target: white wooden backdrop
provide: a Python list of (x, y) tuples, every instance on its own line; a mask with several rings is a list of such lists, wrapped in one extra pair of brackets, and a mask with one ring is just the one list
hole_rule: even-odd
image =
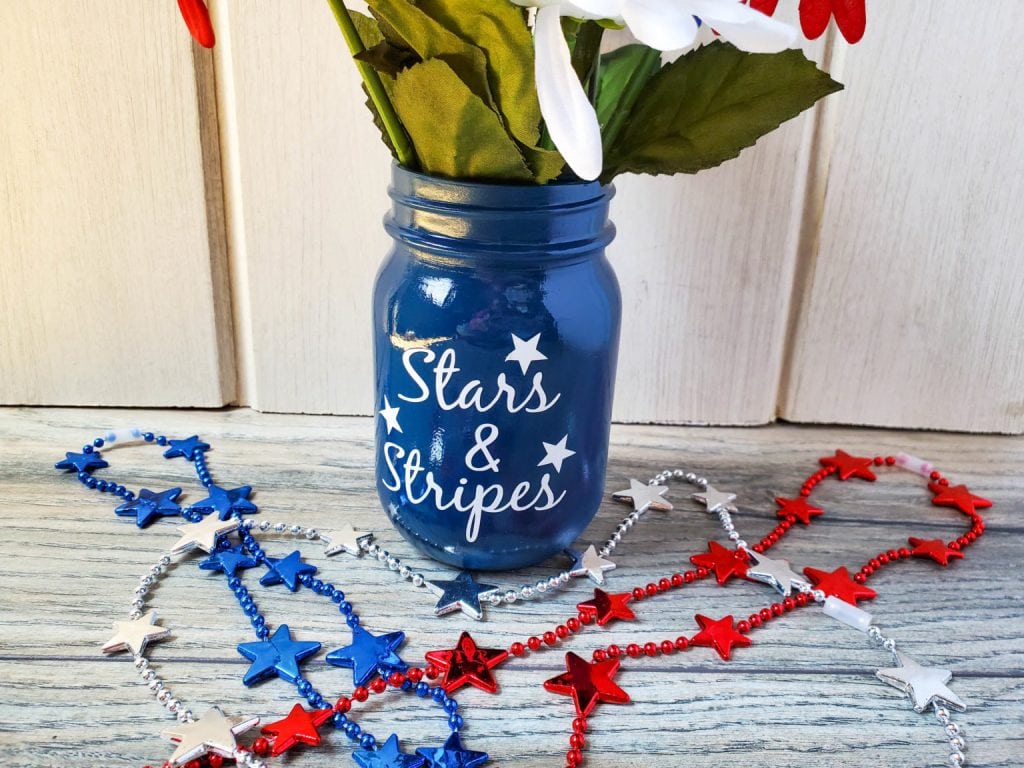
[[(271, 411), (358, 414), (372, 410), (369, 303), (373, 274), (388, 245), (380, 226), (389, 167), (327, 5), (320, 0), (213, 0), (218, 45), (212, 53), (193, 48), (172, 3), (71, 0), (57, 4), (0, 3), (0, 403), (201, 406), (240, 403)], [(1016, 95), (1024, 74), (1024, 8), (1018, 0), (989, 0), (985, 14), (966, 13), (958, 0), (914, 4), (869, 2), (869, 29), (864, 42), (850, 49), (831, 33), (806, 49), (848, 87), (721, 168), (694, 177), (621, 179), (613, 210), (620, 235), (610, 251), (622, 284), (625, 312), (616, 418), (625, 421), (756, 424), (775, 419), (999, 432), (1024, 432), (1024, 101)], [(795, 0), (783, 0), (784, 13), (795, 18)]]

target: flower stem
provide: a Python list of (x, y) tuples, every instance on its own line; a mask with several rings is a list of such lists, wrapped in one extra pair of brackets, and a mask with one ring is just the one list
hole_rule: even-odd
[[(398, 161), (401, 165), (411, 168), (415, 165), (415, 155), (410, 141), (376, 70), (368, 63), (354, 58), (355, 64), (361, 76), (370, 99), (376, 109), (393, 147)], [(342, 0), (327, 0), (350, 52), (353, 57), (366, 50), (347, 8)]]
[(616, 142), (625, 126), (627, 120), (646, 83), (649, 78), (641, 76), (637, 73), (650, 72), (660, 60), (661, 52), (655, 49), (647, 48), (643, 53), (643, 58), (634, 70), (634, 74), (626, 85), (615, 109), (608, 121), (603, 132), (603, 146), (606, 153)]

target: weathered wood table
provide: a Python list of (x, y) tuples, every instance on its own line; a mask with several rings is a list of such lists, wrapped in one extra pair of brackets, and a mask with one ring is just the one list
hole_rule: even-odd
[[(452, 572), (417, 555), (388, 525), (373, 492), (371, 423), (368, 419), (270, 415), (240, 409), (211, 412), (65, 409), (3, 409), (0, 424), (0, 766), (159, 767), (172, 749), (158, 734), (172, 722), (139, 680), (126, 653), (105, 658), (98, 649), (112, 635), (111, 621), (123, 619), (139, 577), (178, 536), (167, 518), (142, 531), (113, 513), (112, 497), (91, 492), (52, 468), (56, 460), (107, 428), (138, 425), (180, 437), (198, 433), (213, 445), (208, 464), (220, 485), (252, 484), (262, 517), (329, 529), (343, 520), (376, 532), (378, 541), (421, 571), (444, 579)], [(1024, 766), (1024, 523), (1022, 517), (1024, 439), (779, 425), (757, 430), (623, 426), (614, 428), (608, 491), (674, 466), (690, 467), (740, 495), (739, 529), (753, 542), (776, 524), (774, 496), (794, 494), (819, 457), (839, 447), (861, 454), (909, 452), (932, 460), (952, 478), (993, 501), (985, 537), (948, 568), (917, 558), (884, 569), (871, 583), (880, 596), (865, 606), (908, 655), (954, 672), (952, 687), (970, 706), (957, 720), (966, 728), (970, 766)], [(900, 692), (877, 681), (874, 671), (892, 662), (863, 635), (810, 608), (773, 623), (725, 663), (708, 647), (657, 659), (626, 660), (617, 680), (633, 698), (628, 706), (600, 705), (591, 718), (585, 760), (590, 766), (944, 766), (948, 748), (932, 715), (918, 715)], [(177, 567), (150, 598), (173, 637), (150, 647), (154, 668), (198, 714), (216, 702), (230, 713), (282, 718), (297, 698), (293, 686), (275, 678), (248, 689), (240, 682), (248, 663), (234, 648), (255, 638), (220, 576), (196, 568), (194, 558)], [(907, 536), (950, 539), (964, 531), (966, 518), (955, 510), (932, 506), (921, 478), (894, 470), (875, 482), (824, 482), (813, 498), (828, 510), (809, 527), (798, 526), (772, 553), (800, 566), (857, 568), (871, 554), (906, 543)], [(403, 658), (421, 663), (424, 651), (450, 647), (465, 628), (484, 646), (499, 647), (573, 614), (576, 603), (593, 595), (586, 579), (543, 600), (492, 611), (482, 623), (457, 614), (435, 619), (431, 594), (399, 583), (394, 573), (343, 554), (327, 560), (320, 546), (300, 545), (322, 576), (344, 587), (371, 629), (408, 632)], [(497, 669), (500, 696), (462, 689), (466, 745), (491, 753), (491, 766), (563, 766), (572, 713), (571, 699), (546, 693), (541, 683), (565, 669), (561, 647)], [(590, 629), (563, 645), (587, 657), (598, 644), (694, 634), (694, 614), (745, 616), (773, 599), (770, 589), (735, 579), (722, 589), (709, 579), (637, 607), (638, 620)], [(723, 535), (715, 519), (687, 500), (687, 486), (676, 487), (673, 513), (650, 513), (617, 550), (609, 588), (622, 590), (688, 566), (687, 557)], [(437, 744), (448, 733), (438, 708), (407, 695), (374, 696), (358, 721), (382, 738), (397, 730), (406, 749)], [(319, 640), (327, 650), (349, 644), (348, 632), (321, 597), (257, 588), (257, 599), (272, 625), (288, 622), (297, 638)], [(189, 501), (201, 498), (189, 465), (142, 447), (108, 451), (111, 468), (97, 472), (136, 488), (183, 487)], [(296, 748), (280, 765), (352, 766), (348, 740), (331, 731), (319, 749)], [(322, 652), (305, 663), (309, 678), (330, 697), (351, 692), (351, 675), (324, 663)], [(609, 499), (583, 539), (603, 541), (626, 509)], [(530, 582), (564, 563), (488, 578), (495, 584)], [(287, 539), (267, 539), (269, 552), (289, 552)]]

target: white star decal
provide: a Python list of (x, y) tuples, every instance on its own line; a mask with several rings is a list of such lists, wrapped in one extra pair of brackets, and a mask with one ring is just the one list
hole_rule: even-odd
[(575, 455), (575, 451), (570, 450), (566, 447), (568, 435), (565, 435), (556, 445), (541, 441), (546, 453), (545, 457), (538, 463), (537, 467), (548, 465), (554, 466), (556, 472), (560, 473), (562, 468), (562, 464), (565, 459)]
[(398, 415), (400, 408), (396, 406), (391, 406), (386, 395), (384, 398), (384, 408), (379, 411), (379, 414), (384, 417), (388, 434), (390, 435), (393, 430), (397, 430), (400, 434), (404, 431), (398, 421)]
[(547, 360), (546, 356), (538, 351), (537, 346), (541, 334), (539, 333), (525, 341), (513, 333), (512, 338), (515, 349), (505, 357), (505, 362), (514, 361), (519, 364), (522, 372), (525, 375), (533, 362)]

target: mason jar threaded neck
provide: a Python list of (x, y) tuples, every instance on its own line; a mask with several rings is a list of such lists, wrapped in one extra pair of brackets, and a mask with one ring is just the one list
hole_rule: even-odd
[(613, 239), (616, 230), (608, 220), (609, 203), (615, 188), (595, 182), (554, 183), (543, 185), (485, 183), (441, 178), (414, 172), (394, 163), (389, 193), (393, 207), (385, 219), (385, 228), (394, 239), (413, 250), (451, 259), (496, 260), (529, 258), (546, 261), (581, 257), (600, 251)]

